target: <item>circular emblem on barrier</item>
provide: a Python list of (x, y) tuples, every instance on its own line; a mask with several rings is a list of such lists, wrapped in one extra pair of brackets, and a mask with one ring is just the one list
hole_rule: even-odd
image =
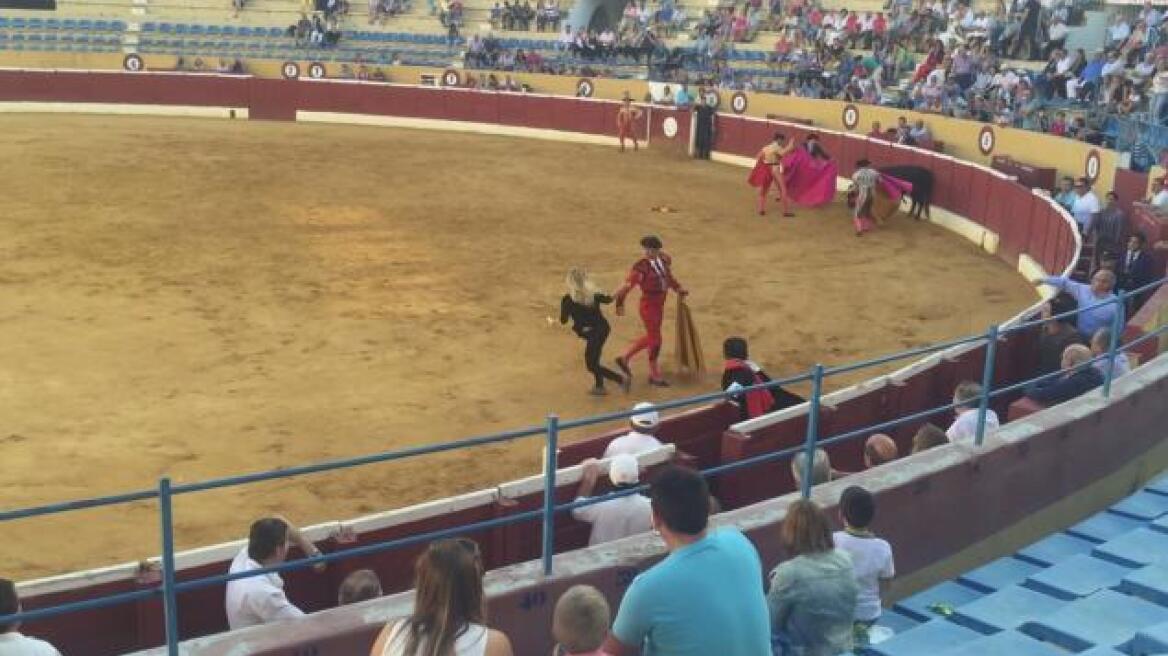
[(459, 85), (461, 81), (458, 72), (454, 70), (446, 70), (443, 74), (441, 79), (444, 86), (454, 87)]
[(855, 129), (859, 122), (859, 109), (853, 104), (847, 104), (843, 110), (842, 115), (842, 122), (845, 128), (849, 130)]
[(282, 74), (285, 79), (292, 80), (298, 79), (300, 75), (300, 67), (296, 62), (288, 61), (282, 65)]
[(584, 78), (578, 81), (576, 89), (576, 97), (591, 98), (594, 93), (594, 85), (591, 79)]
[(126, 54), (123, 60), (123, 68), (128, 71), (133, 72), (138, 72), (144, 70), (145, 67), (143, 59), (136, 53)]
[(745, 93), (741, 92), (737, 92), (732, 96), (731, 103), (731, 107), (734, 112), (738, 114), (742, 114), (746, 111), (748, 104), (748, 99)]
[(673, 117), (671, 116), (664, 119), (662, 125), (662, 130), (665, 136), (670, 139), (675, 138), (678, 132), (678, 121)]
[(714, 108), (718, 108), (720, 105), (721, 99), (719, 94), (713, 90), (709, 90), (704, 93), (703, 98), (704, 103), (709, 107)]
[(992, 126), (984, 126), (980, 131), (978, 137), (978, 150), (984, 155), (988, 155), (992, 153), (994, 149), (996, 141), (996, 136)]
[(1094, 182), (1099, 176), (1101, 168), (1101, 158), (1100, 154), (1097, 150), (1093, 149), (1089, 151), (1085, 161), (1084, 173), (1089, 181)]
[(318, 62), (314, 62), (309, 65), (308, 72), (310, 77), (314, 79), (325, 79), (327, 71), (323, 63)]

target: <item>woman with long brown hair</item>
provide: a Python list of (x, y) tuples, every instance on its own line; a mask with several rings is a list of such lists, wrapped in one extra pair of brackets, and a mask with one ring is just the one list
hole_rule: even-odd
[(415, 608), (411, 617), (385, 626), (373, 647), (370, 656), (514, 656), (507, 635), (485, 626), (485, 607), (482, 583), (482, 564), (477, 543), (467, 539), (434, 541), (417, 560), (415, 566)]

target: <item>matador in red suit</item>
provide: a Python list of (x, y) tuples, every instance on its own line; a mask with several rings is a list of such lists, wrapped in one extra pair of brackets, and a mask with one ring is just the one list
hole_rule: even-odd
[(624, 284), (615, 293), (617, 315), (623, 315), (625, 299), (633, 287), (639, 286), (642, 291), (639, 308), (640, 315), (645, 327), (646, 333), (631, 344), (627, 351), (614, 361), (624, 373), (627, 380), (631, 380), (630, 360), (642, 350), (648, 350), (650, 373), (649, 384), (664, 388), (669, 384), (663, 379), (658, 363), (662, 342), (661, 329), (668, 290), (673, 289), (683, 298), (688, 293), (673, 276), (671, 269), (671, 258), (662, 251), (662, 242), (657, 236), (646, 236), (640, 242), (645, 255), (633, 265)]

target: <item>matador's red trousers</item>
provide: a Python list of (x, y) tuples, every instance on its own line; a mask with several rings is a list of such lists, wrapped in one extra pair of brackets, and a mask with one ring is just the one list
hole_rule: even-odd
[(648, 349), (649, 366), (651, 379), (661, 379), (661, 372), (658, 365), (658, 360), (663, 340), (661, 330), (666, 299), (666, 292), (655, 294), (643, 293), (640, 300), (639, 313), (646, 330), (645, 334), (632, 343), (623, 356), (626, 362), (630, 361), (636, 354), (643, 350)]

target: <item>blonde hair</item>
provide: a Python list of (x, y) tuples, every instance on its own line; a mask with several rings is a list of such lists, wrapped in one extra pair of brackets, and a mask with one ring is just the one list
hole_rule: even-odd
[(574, 267), (567, 272), (566, 281), (567, 291), (570, 298), (578, 304), (591, 307), (595, 304), (595, 295), (599, 293), (598, 288), (594, 285), (585, 269), (578, 267)]
[(596, 588), (586, 585), (577, 585), (570, 588), (560, 597), (555, 606), (553, 621), (553, 633), (555, 638), (569, 654), (593, 652), (600, 648), (608, 631), (610, 620), (610, 608), (605, 598)]

